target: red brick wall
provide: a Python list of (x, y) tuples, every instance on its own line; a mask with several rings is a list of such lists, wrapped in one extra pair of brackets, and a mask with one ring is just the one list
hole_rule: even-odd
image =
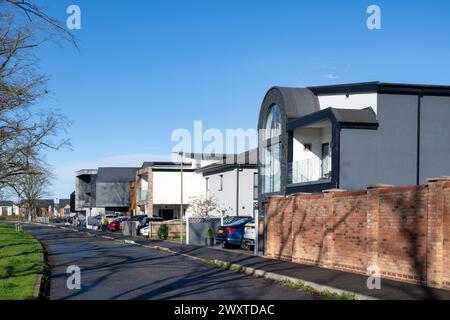
[(317, 201), (318, 199), (314, 197), (304, 197), (302, 201), (297, 197), (293, 197), (291, 198), (295, 205), (295, 211), (293, 216), (292, 225), (293, 251), (292, 261), (304, 263), (311, 263), (321, 265), (326, 264), (326, 256), (324, 256), (324, 250), (326, 246), (326, 243), (324, 238), (326, 234), (327, 208), (326, 204), (322, 201)]
[(420, 188), (413, 187), (393, 190), (386, 189), (379, 192), (379, 226), (380, 230), (378, 244), (378, 266), (381, 268), (383, 276), (391, 278), (402, 278), (420, 283), (426, 282), (427, 240), (427, 205), (428, 189), (424, 187)]
[(444, 200), (445, 198), (444, 206), (445, 204), (444, 211), (444, 216), (443, 221), (444, 219), (443, 227), (444, 225), (443, 236), (444, 240), (443, 241), (443, 249), (444, 247), (443, 254), (443, 276), (444, 286), (448, 288), (450, 287), (450, 184), (446, 184), (444, 188)]
[(275, 197), (271, 198), (267, 215), (267, 243), (266, 254), (270, 257), (301, 263), (365, 274), (369, 266), (376, 266), (380, 268), (383, 277), (407, 282), (422, 283), (437, 287), (450, 288), (450, 183), (437, 181), (425, 186), (367, 190), (355, 192), (338, 192), (329, 194), (307, 195), (297, 195), (286, 197)]

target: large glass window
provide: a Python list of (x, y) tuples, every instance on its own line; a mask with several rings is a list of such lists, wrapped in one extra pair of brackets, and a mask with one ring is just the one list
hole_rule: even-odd
[(281, 168), (280, 164), (281, 148), (281, 144), (277, 144), (269, 146), (265, 149), (264, 166), (264, 192), (267, 193), (279, 192), (281, 188)]
[(281, 168), (280, 166), (282, 150), (282, 146), (279, 140), (274, 139), (281, 135), (282, 115), (280, 108), (276, 105), (273, 104), (266, 119), (264, 137), (264, 143), (266, 146), (264, 149), (264, 158), (263, 173), (264, 177), (263, 179), (264, 185), (263, 189), (265, 193), (270, 193), (279, 192), (281, 189)]
[(265, 139), (267, 140), (278, 136), (281, 135), (281, 129), (282, 117), (280, 108), (276, 105), (273, 105), (271, 108), (266, 120), (265, 129)]
[(253, 178), (253, 200), (258, 200), (258, 173), (254, 173)]

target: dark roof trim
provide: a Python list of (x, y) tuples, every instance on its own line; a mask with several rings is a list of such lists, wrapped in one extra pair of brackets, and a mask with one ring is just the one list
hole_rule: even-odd
[(200, 173), (202, 173), (204, 177), (207, 177), (216, 174), (224, 173), (225, 172), (232, 171), (238, 168), (247, 169), (257, 169), (257, 165), (255, 164), (228, 164), (230, 165), (224, 164), (223, 164), (211, 167), (210, 166), (199, 169), (195, 172)]
[(16, 204), (12, 201), (8, 201), (8, 200), (6, 201), (0, 201), (0, 206), (1, 206), (9, 207), (14, 205)]
[(218, 154), (212, 153), (213, 154), (194, 153), (187, 153), (186, 152), (185, 157), (189, 159), (194, 159), (198, 161), (201, 160), (211, 160), (218, 161), (226, 159), (228, 157), (233, 156), (233, 154), (222, 154), (216, 153)]
[[(157, 167), (152, 169), (152, 172), (179, 172), (181, 171), (181, 167), (175, 168), (159, 168)], [(196, 169), (188, 168), (183, 168), (183, 172), (196, 172)]]
[(347, 109), (327, 108), (317, 112), (310, 114), (298, 119), (288, 122), (287, 127), (287, 131), (292, 131), (297, 128), (325, 120), (330, 120), (334, 124), (339, 123), (342, 128), (359, 128), (363, 129), (368, 128), (378, 128), (379, 124), (376, 118), (376, 115), (372, 108), (359, 109)]
[[(140, 169), (151, 167), (176, 167), (181, 165), (181, 162), (162, 161), (156, 162), (152, 162), (146, 161), (148, 162), (144, 162)], [(184, 166), (188, 166), (193, 165), (191, 164), (193, 163), (184, 161), (183, 164)]]
[(390, 83), (374, 81), (375, 82), (368, 82), (345, 84), (312, 87), (308, 87), (315, 95), (338, 94), (370, 93), (398, 94), (411, 95), (425, 95), (446, 96), (450, 96), (450, 86), (440, 85), (412, 84), (408, 84)]

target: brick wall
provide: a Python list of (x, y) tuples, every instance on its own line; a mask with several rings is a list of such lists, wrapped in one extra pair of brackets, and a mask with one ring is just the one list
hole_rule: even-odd
[(444, 237), (443, 244), (444, 248), (443, 257), (443, 275), (444, 287), (450, 288), (450, 183), (444, 190), (445, 205), (444, 212), (444, 224), (443, 222), (444, 229), (443, 233)]
[(266, 254), (270, 257), (335, 269), (358, 273), (367, 274), (367, 267), (378, 266), (383, 277), (408, 282), (426, 284), (430, 286), (450, 289), (450, 182), (437, 180), (423, 186), (372, 189), (354, 192), (340, 192), (310, 195), (301, 194), (285, 197), (271, 197), (267, 217), (267, 241)]

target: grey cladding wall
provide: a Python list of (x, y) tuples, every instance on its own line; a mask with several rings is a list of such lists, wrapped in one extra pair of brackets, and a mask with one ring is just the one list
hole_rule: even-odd
[(428, 178), (445, 175), (449, 177), (450, 173), (450, 97), (424, 96), (421, 103), (421, 109), (420, 162), (420, 183), (426, 183)]
[(97, 182), (96, 187), (97, 196), (96, 199), (96, 207), (128, 207), (130, 204), (130, 183), (118, 183), (120, 182), (112, 183), (105, 183)]
[(380, 124), (378, 130), (367, 130), (345, 129), (341, 130), (340, 159), (340, 187), (348, 190), (363, 189), (373, 183), (386, 183), (396, 185), (416, 185), (417, 161), (417, 120), (418, 100), (417, 96), (409, 95), (394, 95), (380, 94), (378, 98), (378, 112), (377, 116)]

